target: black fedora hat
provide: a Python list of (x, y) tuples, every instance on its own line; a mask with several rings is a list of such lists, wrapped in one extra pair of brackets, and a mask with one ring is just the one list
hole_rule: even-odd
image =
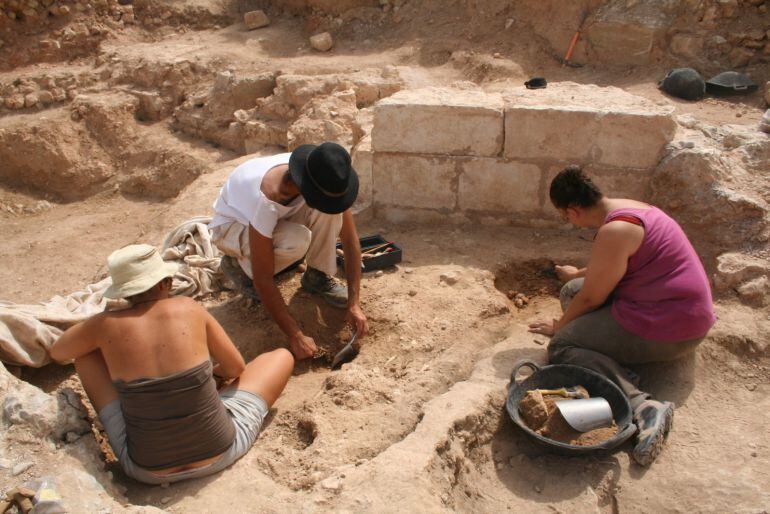
[(290, 156), (289, 169), (292, 180), (300, 191), (308, 206), (328, 214), (337, 214), (343, 212), (351, 206), (357, 197), (359, 186), (359, 182), (357, 174), (351, 165), (351, 158), (348, 152), (341, 146), (332, 142), (326, 142), (319, 145), (302, 145), (295, 149)]

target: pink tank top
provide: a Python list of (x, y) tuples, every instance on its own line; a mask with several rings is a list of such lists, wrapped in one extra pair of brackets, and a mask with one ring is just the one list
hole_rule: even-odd
[(660, 209), (653, 207), (649, 209), (625, 208), (611, 211), (605, 219), (605, 223), (627, 216), (639, 219), (644, 229), (644, 238), (638, 250), (629, 258), (627, 271), (613, 292), (612, 314), (621, 326), (627, 330), (645, 339), (662, 342), (680, 342), (704, 337), (716, 320), (709, 283), (701, 261), (680, 226)]

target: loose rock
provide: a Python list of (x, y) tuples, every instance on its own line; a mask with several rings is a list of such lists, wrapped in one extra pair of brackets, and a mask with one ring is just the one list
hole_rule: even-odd
[(247, 29), (251, 30), (263, 27), (269, 25), (270, 21), (266, 14), (261, 10), (254, 10), (256, 11), (251, 11), (244, 14), (244, 22), (247, 28)]
[(442, 273), (439, 278), (441, 282), (445, 283), (450, 286), (455, 285), (458, 281), (458, 277), (455, 273), (451, 272), (446, 272), (448, 273)]
[(14, 476), (20, 475), (32, 467), (33, 467), (34, 463), (32, 462), (25, 462), (17, 464), (12, 468), (11, 474)]
[(330, 33), (326, 32), (314, 35), (309, 38), (310, 43), (311, 47), (316, 50), (324, 52), (328, 51), (332, 48), (333, 44), (333, 39)]
[(334, 491), (338, 491), (342, 489), (342, 480), (337, 477), (329, 477), (320, 483), (321, 487), (327, 490)]

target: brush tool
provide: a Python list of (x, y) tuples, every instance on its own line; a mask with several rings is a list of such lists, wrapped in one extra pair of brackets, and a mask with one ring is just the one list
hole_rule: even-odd
[(584, 399), (588, 399), (589, 395), (586, 389), (581, 386), (574, 386), (574, 387), (555, 389), (536, 389), (544, 396), (550, 395), (559, 396), (565, 398)]

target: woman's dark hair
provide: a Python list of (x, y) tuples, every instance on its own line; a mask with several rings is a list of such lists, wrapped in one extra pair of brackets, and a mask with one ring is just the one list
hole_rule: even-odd
[(603, 194), (599, 189), (579, 166), (571, 165), (566, 168), (557, 175), (552, 181), (550, 187), (550, 198), (555, 207), (563, 209), (570, 207), (591, 207), (595, 205), (603, 198)]

